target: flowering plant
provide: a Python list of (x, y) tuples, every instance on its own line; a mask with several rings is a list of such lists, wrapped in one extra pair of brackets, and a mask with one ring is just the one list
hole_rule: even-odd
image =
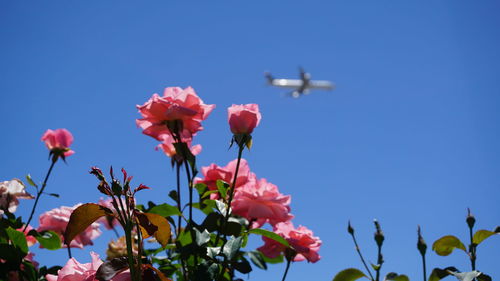
[[(142, 117), (135, 121), (145, 134), (160, 142), (155, 148), (162, 151), (169, 157), (176, 176), (176, 188), (170, 191), (163, 202), (137, 202), (136, 193), (147, 192), (150, 186), (132, 184), (132, 177), (123, 168), (119, 177), (111, 167), (107, 176), (99, 167), (90, 167), (90, 173), (97, 178), (97, 189), (104, 196), (96, 203), (78, 203), (71, 207), (64, 206), (41, 213), (38, 228), (31, 225), (41, 195), (59, 196), (45, 191), (49, 177), (59, 159), (65, 160), (74, 153), (70, 147), (73, 141), (73, 135), (66, 129), (47, 130), (42, 138), (49, 151), (50, 166), (42, 183), (38, 184), (28, 175), (25, 182), (37, 191), (31, 195), (22, 181), (18, 179), (0, 182), (0, 280), (67, 281), (112, 281), (167, 280), (232, 281), (243, 280), (238, 276), (251, 272), (254, 268), (267, 269), (268, 264), (286, 263), (282, 279), (286, 279), (289, 269), (294, 262), (306, 261), (314, 264), (321, 259), (319, 252), (323, 241), (305, 226), (294, 227), (291, 209), (291, 196), (286, 194), (265, 178), (259, 178), (250, 168), (250, 164), (243, 157), (244, 152), (252, 147), (253, 133), (262, 118), (258, 104), (234, 105), (228, 108), (228, 128), (233, 134), (229, 145), (237, 150), (237, 157), (224, 166), (213, 163), (198, 170), (196, 157), (201, 151), (201, 145), (192, 143), (198, 132), (203, 129), (202, 123), (216, 107), (205, 103), (192, 88), (169, 87), (164, 90), (163, 96), (155, 94), (145, 103), (137, 107)], [(469, 212), (466, 221), (469, 228), (470, 243), (468, 247), (455, 236), (447, 235), (434, 242), (431, 249), (439, 255), (447, 256), (457, 249), (466, 253), (470, 260), (472, 272), (459, 272), (455, 267), (435, 268), (427, 275), (425, 258), (427, 247), (419, 228), (417, 247), (422, 257), (424, 281), (437, 281), (451, 275), (463, 281), (491, 281), (491, 277), (476, 269), (477, 247), (486, 239), (500, 233), (500, 229), (473, 231), (475, 219)], [(335, 275), (334, 281), (352, 281), (363, 278), (373, 281), (381, 281), (384, 262), (382, 248), (385, 238), (379, 223), (375, 221), (375, 240), (378, 251), (375, 264), (368, 267), (355, 236), (354, 229), (349, 222), (348, 229), (364, 267), (364, 271), (354, 268), (345, 269)], [(105, 261), (96, 253), (90, 252), (91, 261), (85, 264), (71, 257), (71, 248), (82, 248), (93, 244), (93, 240), (107, 230), (113, 230), (119, 238), (109, 243)], [(38, 264), (29, 248), (38, 243), (39, 247), (50, 251), (65, 248), (69, 258), (63, 266), (46, 267)], [(20, 203), (19, 199), (35, 199), (27, 222), (14, 214)], [(409, 281), (407, 275), (389, 272), (382, 280)], [(250, 236), (261, 237), (263, 244), (255, 249), (248, 249)]]
[[(39, 199), (45, 192), (48, 179), (58, 159), (64, 159), (74, 153), (70, 148), (73, 138), (67, 129), (48, 130), (42, 137), (51, 155), (51, 165), (43, 182), (39, 187), (28, 175), (27, 182), (37, 190), (36, 197), (24, 191), (24, 184), (18, 180), (2, 183), (0, 207), (5, 216), (0, 219), (6, 230), (0, 233), (6, 243), (0, 244), (16, 256), (0, 256), (0, 279), (61, 280), (239, 280), (238, 275), (249, 273), (255, 267), (266, 269), (268, 263), (286, 262), (285, 279), (291, 263), (304, 260), (314, 263), (320, 259), (319, 250), (322, 241), (304, 226), (294, 228), (291, 221), (294, 217), (291, 213), (291, 196), (282, 194), (277, 186), (251, 171), (249, 163), (243, 157), (244, 151), (252, 147), (252, 134), (261, 121), (261, 114), (257, 104), (233, 105), (227, 109), (229, 129), (233, 134), (230, 147), (236, 147), (237, 157), (224, 167), (214, 163), (198, 170), (195, 156), (201, 152), (201, 145), (191, 145), (202, 128), (202, 123), (214, 109), (215, 105), (205, 104), (192, 88), (167, 87), (161, 96), (155, 93), (145, 104), (136, 106), (141, 116), (136, 123), (143, 133), (159, 141), (156, 150), (161, 150), (169, 157), (176, 174), (176, 189), (170, 191), (164, 202), (141, 204), (135, 198), (137, 193), (150, 188), (144, 184), (133, 187), (132, 178), (125, 169), (121, 169), (122, 176), (117, 176), (111, 167), (108, 177), (100, 168), (91, 167), (89, 172), (97, 178), (97, 189), (105, 196), (96, 203), (79, 203), (71, 207), (63, 206), (40, 214), (38, 228), (30, 226)], [(92, 262), (82, 263), (71, 257), (71, 248), (83, 248), (88, 245), (105, 230), (114, 230), (120, 237), (109, 244), (106, 261), (101, 260), (97, 253), (90, 253)], [(69, 260), (63, 267), (39, 268), (29, 251), (28, 240), (48, 250), (67, 248)], [(13, 214), (20, 198), (35, 198), (35, 203), (27, 223)], [(247, 250), (249, 236), (262, 236), (263, 244), (259, 249)], [(183, 193), (183, 181), (187, 190)], [(188, 198), (181, 196), (187, 192)]]

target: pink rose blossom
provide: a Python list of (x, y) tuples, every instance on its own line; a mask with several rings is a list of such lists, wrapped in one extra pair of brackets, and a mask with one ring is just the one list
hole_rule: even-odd
[(60, 151), (64, 152), (64, 157), (66, 157), (71, 155), (75, 153), (69, 148), (73, 141), (73, 136), (68, 130), (64, 129), (58, 129), (54, 130), (48, 129), (44, 134), (41, 139), (46, 145), (49, 150), (54, 151)]
[(31, 199), (35, 198), (32, 195), (25, 191), (25, 185), (18, 179), (12, 179), (14, 180), (0, 182), (0, 216), (4, 214), (4, 210), (8, 210), (10, 213), (14, 213), (17, 209), (19, 203), (18, 199)]
[[(77, 208), (81, 204), (78, 204), (72, 207), (63, 206), (44, 213), (39, 217), (39, 228), (36, 230), (40, 232), (42, 231), (51, 230), (57, 233), (61, 236), (61, 241), (63, 241), (63, 235), (70, 218), (72, 211)], [(94, 222), (84, 231), (76, 236), (71, 242), (70, 245), (71, 248), (82, 248), (86, 245), (93, 245), (92, 240), (100, 236), (102, 232), (99, 228), (99, 223)], [(66, 247), (66, 243), (62, 246)]]
[(259, 112), (259, 108), (257, 104), (235, 105), (234, 104), (228, 108), (228, 119), (231, 131), (234, 134), (251, 134), (255, 127), (259, 125), (261, 118), (261, 113)]
[[(217, 190), (217, 186), (216, 184), (217, 180), (221, 180), (231, 185), (233, 180), (236, 168), (237, 162), (237, 158), (227, 164), (225, 167), (220, 167), (215, 164), (211, 164), (210, 166), (201, 168), (201, 171), (204, 177), (205, 178), (196, 178), (195, 183), (201, 183), (206, 184), (209, 190)], [(245, 159), (241, 159), (235, 186), (235, 190), (246, 184), (250, 182), (255, 182), (255, 174), (251, 172), (247, 162)], [(218, 199), (219, 195), (215, 193), (211, 195), (211, 199)]]
[(236, 190), (232, 204), (233, 213), (246, 218), (249, 220), (254, 222), (252, 227), (261, 227), (266, 221), (275, 226), (276, 223), (288, 221), (294, 217), (290, 213), (290, 206), (291, 197), (280, 193), (277, 186), (269, 182), (265, 179), (260, 179), (254, 184), (247, 184)]
[(137, 107), (143, 118), (136, 120), (137, 125), (143, 129), (143, 133), (161, 141), (160, 136), (163, 134), (171, 134), (166, 125), (166, 121), (182, 121), (182, 132), (180, 132), (182, 136), (190, 138), (199, 131), (203, 129), (201, 125), (201, 121), (205, 120), (215, 107), (215, 105), (207, 105), (198, 97), (193, 88), (189, 87), (184, 89), (177, 87), (169, 87), (165, 89), (163, 96), (156, 94), (144, 104)]
[[(64, 267), (59, 270), (57, 275), (48, 274), (45, 276), (48, 281), (91, 281), (96, 280), (95, 277), (98, 269), (103, 263), (98, 254), (91, 252), (92, 262), (83, 264), (79, 262), (74, 258), (70, 258)], [(127, 281), (131, 280), (129, 269), (118, 274), (109, 281)]]
[[(176, 157), (176, 150), (173, 144), (175, 141), (173, 137), (169, 134), (164, 134), (158, 137), (160, 139), (162, 143), (157, 146), (155, 150), (162, 150), (167, 156), (172, 157)], [(183, 142), (187, 143), (188, 147), (190, 147), (191, 152), (193, 155), (197, 155), (201, 152), (202, 148), (200, 144), (192, 146), (191, 143), (191, 139), (187, 138), (189, 139), (184, 139)]]
[[(292, 248), (295, 250), (296, 254), (293, 261), (301, 261), (306, 260), (315, 263), (321, 258), (318, 252), (322, 242), (318, 237), (313, 236), (313, 232), (304, 226), (299, 226), (296, 230), (291, 222), (277, 223), (274, 228), (274, 232), (278, 234), (287, 240)], [(280, 243), (266, 237), (262, 237), (265, 243), (265, 244), (257, 249), (269, 258), (275, 258), (282, 254), (286, 249), (286, 247)]]

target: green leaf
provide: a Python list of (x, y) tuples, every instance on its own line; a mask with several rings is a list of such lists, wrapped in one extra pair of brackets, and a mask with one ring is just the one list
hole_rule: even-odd
[(478, 245), (486, 239), (493, 235), (498, 234), (498, 233), (492, 231), (484, 230), (479, 230), (474, 234), (473, 239), (473, 244), (474, 242), (477, 246)]
[(476, 278), (479, 281), (492, 281), (492, 278), (490, 276), (483, 273)]
[(176, 190), (171, 190), (168, 195), (168, 196), (176, 202), (177, 202), (179, 197), (178, 198), (178, 194)]
[(450, 235), (441, 238), (437, 240), (433, 243), (432, 248), (438, 255), (442, 256), (446, 256), (452, 253), (454, 249), (460, 249), (464, 251), (465, 252), (467, 252), (465, 246), (457, 237)]
[(34, 265), (30, 261), (26, 261), (26, 260), (22, 262), (22, 269), (20, 272), (22, 275), (24, 280), (37, 280), (37, 270), (36, 270)]
[(247, 233), (251, 233), (259, 235), (264, 236), (273, 240), (279, 243), (280, 243), (286, 247), (290, 247), (289, 243), (282, 237), (279, 235), (273, 232), (263, 229), (258, 228), (256, 229), (252, 229)]
[(390, 272), (385, 276), (385, 280), (390, 281), (409, 281), (409, 278), (405, 275), (400, 275), (394, 272)]
[(221, 222), (223, 218), (221, 214), (214, 212), (209, 214), (208, 214), (204, 220), (201, 226), (210, 232), (212, 232), (219, 228), (219, 222)]
[[(215, 204), (217, 208), (223, 216), (226, 216), (227, 215), (226, 204), (220, 200), (214, 200)], [(230, 213), (230, 212), (231, 211), (227, 212)]]
[(228, 222), (225, 227), (223, 234), (229, 236), (240, 236), (241, 232), (241, 228), (242, 228), (240, 224), (236, 222)]
[(205, 192), (207, 188), (206, 184), (202, 183), (196, 183), (194, 187), (198, 192), (200, 196)]
[(262, 254), (262, 257), (265, 262), (270, 264), (274, 264), (283, 263), (284, 261), (284, 256), (282, 255), (280, 255), (274, 258), (270, 258)]
[(240, 237), (236, 238), (232, 237), (229, 241), (227, 241), (223, 248), (222, 253), (231, 261), (235, 256), (238, 252), (241, 246), (242, 240), (242, 238)]
[(155, 206), (149, 210), (149, 213), (152, 213), (160, 215), (164, 217), (172, 216), (176, 215), (180, 215), (181, 213), (178, 209), (177, 207), (165, 203), (163, 204), (162, 204)]
[(357, 269), (353, 268), (350, 268), (343, 270), (338, 273), (337, 274), (334, 278), (333, 281), (353, 281), (363, 277), (368, 278), (363, 272)]
[(178, 242), (180, 242), (181, 246), (185, 246), (192, 243), (193, 242), (189, 231), (183, 230), (185, 231), (182, 231), (177, 239)]
[(31, 175), (29, 173), (26, 177), (26, 179), (29, 185), (30, 184), (31, 186), (38, 187), (34, 182), (32, 179)]
[(263, 258), (261, 253), (257, 251), (251, 251), (246, 253), (248, 254), (248, 255), (253, 264), (262, 269), (267, 270), (267, 265)]
[(199, 246), (201, 246), (209, 242), (210, 240), (210, 234), (206, 229), (202, 232), (199, 231), (195, 228), (194, 228), (196, 236), (196, 244)]
[(20, 263), (22, 259), (25, 255), (22, 255), (20, 250), (13, 245), (5, 244), (1, 243), (3, 244), (0, 244), (0, 259), (6, 260), (12, 262), (18, 262)]
[(27, 254), (29, 250), (28, 247), (26, 238), (23, 232), (18, 231), (10, 227), (9, 226), (6, 230), (8, 236), (13, 245), (17, 248), (25, 255)]
[(216, 183), (216, 185), (220, 195), (222, 196), (220, 197), (224, 199), (222, 200), (225, 200), (227, 196), (227, 191), (230, 185), (227, 183), (221, 180), (217, 180)]
[(234, 264), (234, 268), (241, 273), (246, 274), (252, 271), (252, 268), (249, 262), (244, 258), (241, 259), (243, 260), (235, 262)]
[(207, 247), (207, 256), (212, 257), (210, 258), (214, 258), (220, 253), (221, 247)]
[(435, 268), (433, 269), (429, 278), (428, 281), (438, 281), (450, 275), (449, 271), (453, 271), (454, 272), (458, 271), (456, 268), (452, 267), (448, 267), (444, 269), (439, 268)]
[(376, 264), (370, 263), (371, 267), (376, 271), (380, 269), (381, 265), (380, 264)]
[(32, 230), (27, 234), (36, 238), (36, 239), (40, 244), (43, 248), (45, 248), (49, 250), (56, 250), (61, 248), (61, 240), (59, 235), (53, 231), (47, 231), (37, 232), (36, 230)]

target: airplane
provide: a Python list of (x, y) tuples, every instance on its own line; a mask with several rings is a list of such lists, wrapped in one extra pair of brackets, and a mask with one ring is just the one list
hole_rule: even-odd
[(268, 72), (265, 73), (265, 76), (269, 85), (278, 87), (287, 88), (291, 88), (296, 89), (291, 92), (288, 95), (294, 98), (298, 98), (302, 95), (308, 95), (312, 89), (332, 90), (335, 88), (335, 84), (329, 81), (323, 80), (311, 80), (311, 75), (304, 71), (303, 67), (299, 67), (301, 79), (279, 79), (275, 78)]

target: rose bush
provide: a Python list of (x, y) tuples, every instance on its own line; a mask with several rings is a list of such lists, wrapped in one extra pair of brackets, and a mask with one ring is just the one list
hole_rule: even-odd
[[(49, 169), (40, 187), (28, 175), (27, 180), (37, 191), (36, 200), (27, 223), (23, 224), (21, 219), (11, 219), (18, 203), (17, 198), (30, 197), (25, 191), (22, 182), (16, 180), (17, 190), (0, 187), (1, 194), (10, 194), (1, 198), (1, 207), (8, 212), (9, 218), (2, 217), (2, 223), (9, 225), (7, 236), (3, 238), (17, 255), (15, 262), (0, 260), (0, 278), (16, 276), (21, 279), (32, 280), (64, 281), (73, 280), (183, 280), (238, 280), (238, 274), (246, 274), (253, 270), (250, 261), (256, 267), (266, 269), (267, 255), (287, 260), (286, 272), (293, 261), (306, 260), (315, 262), (320, 258), (318, 252), (321, 241), (304, 227), (293, 228), (290, 221), (294, 218), (290, 211), (291, 196), (282, 194), (276, 186), (252, 172), (247, 161), (243, 157), (244, 150), (251, 147), (253, 132), (260, 122), (262, 117), (257, 104), (234, 105), (227, 109), (229, 128), (233, 134), (231, 145), (237, 144), (237, 157), (225, 166), (211, 165), (202, 167), (200, 176), (197, 168), (196, 157), (201, 151), (201, 146), (192, 144), (198, 132), (203, 129), (202, 123), (216, 106), (205, 104), (192, 88), (167, 87), (162, 96), (155, 94), (144, 104), (136, 106), (142, 118), (136, 120), (136, 124), (148, 135), (159, 141), (155, 149), (161, 150), (169, 157), (176, 172), (176, 188), (167, 193), (173, 202), (156, 202), (150, 201), (145, 204), (136, 204), (136, 193), (150, 188), (142, 184), (134, 188), (130, 185), (133, 178), (122, 168), (123, 177), (117, 177), (111, 167), (108, 178), (98, 167), (92, 167), (90, 171), (98, 180), (97, 189), (105, 196), (96, 203), (79, 203), (72, 207), (63, 206), (43, 213), (39, 216), (39, 225), (34, 230), (29, 224), (42, 194), (58, 195), (44, 192), (46, 185), (57, 160), (75, 153), (70, 149), (73, 138), (67, 129), (47, 130), (42, 138), (52, 157)], [(106, 263), (102, 261), (97, 254), (91, 252), (92, 262), (83, 264), (71, 257), (71, 248), (83, 248), (92, 243), (102, 232), (101, 225), (107, 230), (113, 230), (118, 238), (108, 244)], [(41, 248), (52, 250), (67, 248), (69, 259), (62, 268), (38, 268), (28, 247), (38, 242)], [(265, 244), (256, 251), (246, 250), (247, 241), (255, 234), (264, 237)], [(200, 221), (192, 213), (205, 214)], [(183, 182), (186, 186), (188, 195), (184, 199)], [(2, 267), (9, 269), (3, 273)]]

